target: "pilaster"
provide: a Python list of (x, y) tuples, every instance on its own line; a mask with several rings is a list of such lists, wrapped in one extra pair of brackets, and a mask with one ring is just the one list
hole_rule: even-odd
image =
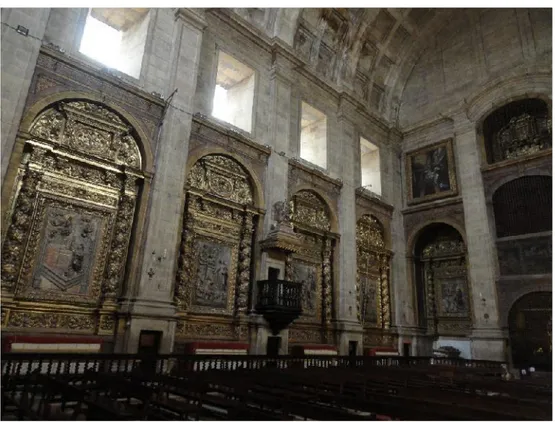
[[(14, 8), (4, 8), (1, 12), (2, 29), (1, 66), (2, 75), (1, 88), (1, 163), (0, 168), (2, 185), (6, 174), (11, 154), (15, 144), (16, 136), (22, 116), (23, 110), (31, 82), (50, 12), (49, 8), (22, 9)], [(29, 30), (27, 35), (17, 32), (18, 25)]]
[(464, 210), (467, 251), (468, 273), (473, 322), (472, 345), (472, 358), (477, 359), (504, 359), (502, 331), (501, 333), (496, 290), (494, 243), (488, 218), (486, 201), (480, 169), (480, 152), (475, 123), (467, 119), (465, 115), (461, 113), (455, 117), (455, 155), (459, 161), (456, 166), (458, 170), (458, 176)]
[(172, 60), (168, 91), (178, 90), (168, 106), (160, 135), (158, 151), (155, 158), (156, 168), (149, 207), (149, 221), (146, 230), (145, 242), (142, 251), (142, 266), (139, 278), (128, 292), (120, 308), (120, 313), (129, 316), (123, 349), (129, 352), (136, 350), (141, 329), (163, 331), (161, 352), (170, 352), (175, 328), (173, 298), (173, 290), (184, 203), (184, 194), (183, 187), (185, 182), (190, 133), (192, 124), (193, 106), (200, 51), (204, 26), (202, 18), (198, 12), (187, 9), (179, 9), (176, 13), (176, 20), (174, 26)]

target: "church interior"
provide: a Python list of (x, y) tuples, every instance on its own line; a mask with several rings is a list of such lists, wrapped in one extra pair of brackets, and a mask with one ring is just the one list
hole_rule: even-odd
[[(552, 306), (552, 9), (528, 8), (441, 9), (425, 8), (2, 8), (1, 119), (1, 317), (3, 414), (20, 419), (53, 417), (44, 400), (85, 403), (86, 418), (291, 420), (295, 414), (310, 420), (380, 419), (545, 420), (551, 419)], [(156, 403), (117, 411), (102, 401), (133, 390), (126, 402)], [(166, 399), (150, 399), (154, 384)], [(148, 381), (134, 382), (136, 373), (151, 374)], [(261, 406), (236, 405), (247, 397)], [(206, 388), (219, 384), (217, 400)], [(224, 416), (206, 410), (224, 406)], [(453, 395), (461, 412), (453, 416)], [(433, 407), (422, 402), (437, 394)], [(237, 370), (243, 385), (232, 384)], [(433, 390), (448, 379), (450, 387)]]

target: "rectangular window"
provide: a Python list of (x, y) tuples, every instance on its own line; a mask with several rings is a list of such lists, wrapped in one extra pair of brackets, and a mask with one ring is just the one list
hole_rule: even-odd
[(252, 130), (252, 114), (254, 98), (255, 78), (255, 74), (254, 70), (225, 53), (220, 51), (218, 57), (218, 65), (216, 83), (212, 114), (215, 117), (241, 129), (250, 133)]
[(360, 152), (361, 174), (361, 186), (368, 190), (381, 196), (381, 184), (380, 165), (379, 148), (369, 141), (362, 137), (360, 139)]
[(128, 9), (116, 8), (93, 8), (89, 10), (79, 51), (102, 64), (120, 71), (138, 79), (140, 75), (150, 18), (149, 9), (133, 8)]
[(327, 120), (324, 114), (311, 106), (303, 102), (302, 109), (300, 143), (300, 157), (320, 167), (327, 168)]

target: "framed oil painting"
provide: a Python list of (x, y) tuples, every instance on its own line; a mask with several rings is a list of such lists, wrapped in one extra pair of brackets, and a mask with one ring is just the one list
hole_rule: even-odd
[(406, 167), (406, 174), (408, 198), (408, 204), (413, 204), (442, 198), (452, 196), (457, 194), (457, 185), (453, 152), (452, 139), (447, 139), (438, 143), (421, 149), (406, 153), (405, 159)]

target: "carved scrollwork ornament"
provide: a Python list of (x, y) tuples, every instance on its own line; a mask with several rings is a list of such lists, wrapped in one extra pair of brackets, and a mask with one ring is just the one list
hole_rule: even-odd
[(332, 240), (327, 238), (324, 240), (322, 282), (323, 284), (323, 297), (324, 301), (323, 305), (324, 313), (324, 320), (326, 324), (330, 324), (332, 316), (332, 302), (333, 302), (331, 265), (332, 253)]
[(67, 101), (58, 103), (40, 114), (30, 128), (30, 133), (37, 138), (68, 147), (76, 151), (137, 169), (141, 169), (141, 155), (136, 141), (131, 134), (132, 128), (124, 122), (112, 111), (101, 105), (85, 101)]
[(195, 223), (195, 217), (193, 212), (188, 212), (186, 214), (179, 257), (177, 276), (174, 291), (174, 297), (179, 309), (186, 310), (191, 300), (191, 292), (186, 283), (193, 279), (194, 275), (194, 262), (193, 257), (194, 255), (195, 235), (194, 227)]
[(244, 219), (242, 233), (241, 232), (240, 250), (239, 263), (238, 280), (236, 296), (236, 302), (235, 309), (237, 314), (244, 314), (247, 310), (250, 276), (252, 241), (252, 235), (253, 225), (252, 216), (246, 214)]
[(254, 205), (254, 199), (252, 188), (245, 170), (233, 159), (223, 155), (215, 154), (206, 156), (197, 161), (190, 172), (187, 181), (188, 186), (202, 191), (206, 191), (239, 204), (246, 205)]
[(42, 176), (40, 172), (27, 168), (24, 174), (20, 191), (15, 204), (12, 220), (5, 239), (2, 250), (2, 288), (12, 292), (15, 290), (18, 277), (24, 253), (24, 249), (29, 233), (32, 220), (32, 212), (36, 195), (37, 187)]
[(389, 278), (389, 257), (385, 255), (380, 258), (381, 265), (380, 269), (381, 301), (382, 327), (389, 330), (391, 321), (390, 320), (390, 301)]
[(291, 219), (294, 225), (296, 223), (324, 231), (330, 231), (331, 227), (331, 222), (328, 210), (324, 202), (313, 193), (309, 191), (304, 190), (295, 194), (290, 202), (290, 207), (292, 211)]
[(136, 197), (125, 195), (120, 197), (120, 201), (110, 249), (105, 282), (103, 286), (103, 293), (105, 298), (113, 298), (118, 292), (124, 269), (127, 256), (128, 244), (132, 227)]
[(427, 309), (428, 318), (435, 318), (436, 314), (435, 303), (434, 287), (433, 278), (432, 266), (431, 262), (427, 262), (425, 266), (426, 291), (427, 299), (428, 304)]

